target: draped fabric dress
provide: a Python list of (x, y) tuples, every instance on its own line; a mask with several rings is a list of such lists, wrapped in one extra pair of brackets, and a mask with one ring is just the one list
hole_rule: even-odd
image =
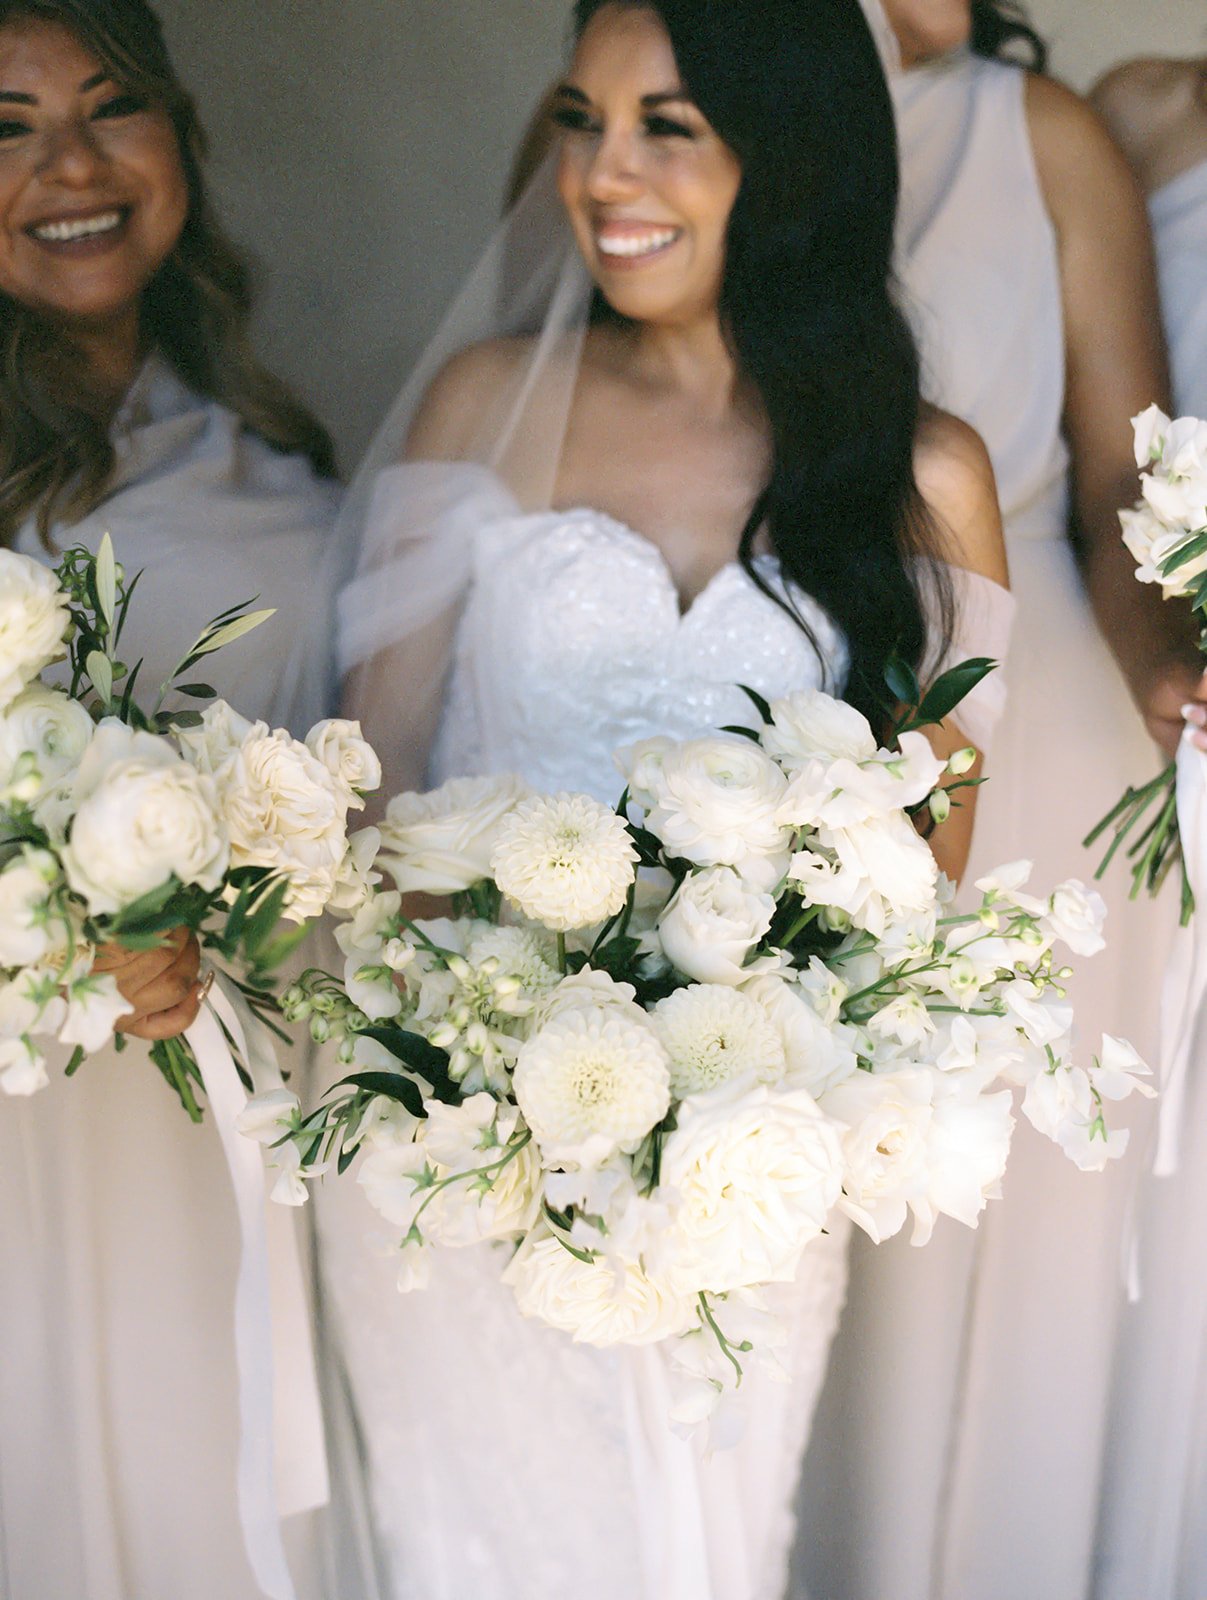
[[(1163, 1176), (1145, 1176), (1137, 1209), (1136, 1246), (1139, 1301), (1126, 1309), (1108, 1420), (1112, 1447), (1101, 1504), (1095, 1600), (1195, 1600), (1207, 1591), (1207, 1260), (1207, 1029), (1201, 1016), (1191, 1056), (1187, 1095), (1181, 1110), (1177, 1171)], [(1207, 417), (1207, 162), (1201, 162), (1166, 184), (1150, 200), (1166, 326), (1174, 376), (1175, 412)]]
[[(52, 1058), (49, 1087), (28, 1100), (0, 1100), (0, 1595), (16, 1600), (257, 1600), (236, 1514), (237, 1408), (232, 1313), (239, 1235), (227, 1172), (212, 1121), (194, 1128), (138, 1042), (121, 1053), (102, 1051), (70, 1083)], [(254, 595), (281, 615), (207, 662), (209, 681), (249, 716), (274, 716), (293, 637), (315, 614), (313, 579), (335, 507), (334, 494), (301, 459), (273, 452), (224, 408), (194, 396), (163, 362), (153, 357), (137, 379), (113, 428), (118, 458), (114, 488), (100, 507), (76, 527), (55, 529), (57, 544), (95, 547), (106, 530), (128, 575), (143, 569), (122, 654), (132, 662), (143, 656), (143, 693), (163, 679), (212, 615)], [(22, 554), (52, 560), (31, 526), (17, 541)]]
[[(665, 1360), (656, 1349), (593, 1349), (523, 1317), (499, 1277), (504, 1261), (488, 1246), (439, 1253), (431, 1288), (399, 1297), (388, 1234), (354, 1183), (327, 1184), (317, 1197), (325, 1299), (348, 1372), (390, 1600), (780, 1600), (786, 1579), (795, 1482), (843, 1293), (847, 1228), (839, 1215), (808, 1251), (786, 1296), (788, 1388), (750, 1372), (742, 1390), (750, 1419), (742, 1442), (705, 1460), (669, 1430)], [(612, 752), (651, 734), (689, 737), (749, 719), (739, 682), (770, 697), (843, 678), (846, 649), (826, 615), (802, 593), (795, 598), (814, 629), (827, 672), (800, 627), (734, 563), (724, 566), (684, 612), (663, 556), (653, 544), (600, 510), (522, 511), (499, 480), (482, 467), (419, 462), (383, 472), (374, 495), (366, 544), (407, 543), (407, 522), (436, 523), (418, 532), (465, 591), (430, 769), (430, 779), (514, 771), (542, 790), (579, 790), (615, 804), (621, 782)], [(763, 557), (765, 579), (780, 581), (773, 557)], [(379, 538), (382, 518), (394, 527), (394, 538)]]
[[(1129, 1154), (1104, 1175), (1084, 1175), (1022, 1122), (999, 1204), (991, 1205), (975, 1235), (945, 1221), (925, 1253), (897, 1241), (875, 1250), (856, 1240), (848, 1305), (815, 1428), (796, 1570), (826, 1600), (1077, 1600), (1090, 1593), (1100, 1482), (1109, 1445), (1107, 1395), (1123, 1303), (1121, 1258), (1131, 1198), (1150, 1150), (1151, 1107), (1131, 1100), (1120, 1118), (1134, 1128)], [(1026, 121), (1024, 72), (964, 53), (893, 77), (904, 173), (899, 270), (921, 345), (929, 394), (982, 433), (996, 469), (1018, 617), (1005, 667), (1010, 695), (979, 799), (970, 881), (1002, 862), (1031, 858), (1037, 886), (1093, 874), (1082, 838), (1129, 784), (1152, 775), (1159, 761), (1094, 622), (1068, 534), (1068, 453), (1060, 432), (1065, 384), (1060, 272), (1054, 228), (1044, 203)], [(1106, 1031), (1125, 1037), (1154, 1062), (1161, 980), (1177, 911), (1172, 904), (1128, 903), (1126, 874), (1116, 871), (1101, 887), (1109, 906), (1107, 951), (1081, 966), (1070, 992), (1088, 1051)]]

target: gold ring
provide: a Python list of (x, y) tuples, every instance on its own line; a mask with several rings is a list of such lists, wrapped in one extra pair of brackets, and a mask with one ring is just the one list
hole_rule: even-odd
[(197, 983), (197, 997), (199, 1002), (205, 1000), (213, 986), (216, 975), (215, 969), (211, 966)]

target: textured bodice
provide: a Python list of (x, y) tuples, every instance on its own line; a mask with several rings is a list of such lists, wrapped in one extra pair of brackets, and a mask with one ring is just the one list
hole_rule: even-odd
[[(773, 698), (803, 687), (840, 688), (845, 674), (845, 647), (827, 615), (805, 595), (794, 594), (795, 603), (817, 643), (735, 563), (723, 566), (684, 612), (666, 561), (655, 545), (600, 511), (581, 509), (527, 515), (503, 502), (503, 490), (494, 516), (480, 523), (472, 535), (470, 587), (458, 631), (431, 776), (436, 783), (452, 775), (513, 770), (541, 789), (580, 789), (610, 803), (618, 798), (620, 781), (612, 754), (617, 748), (657, 733), (683, 738), (752, 720), (752, 708), (739, 683)], [(772, 587), (781, 581), (774, 557), (759, 557), (759, 574)]]

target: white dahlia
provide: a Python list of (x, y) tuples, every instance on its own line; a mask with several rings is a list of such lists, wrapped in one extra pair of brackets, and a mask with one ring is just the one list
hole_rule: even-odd
[(517, 1101), (548, 1165), (598, 1166), (618, 1150), (632, 1151), (666, 1114), (670, 1103), (670, 1073), (666, 1053), (649, 1026), (608, 1011), (573, 1010), (553, 1021), (520, 1048), (513, 1081)]
[(491, 861), (491, 872), (501, 892), (528, 917), (563, 933), (603, 922), (621, 910), (634, 879), (637, 855), (623, 820), (602, 804), (586, 796), (563, 793), (552, 797), (536, 796), (520, 803), (505, 819), (497, 834)]
[(771, 1083), (784, 1077), (787, 1065), (783, 1039), (762, 1007), (747, 995), (727, 985), (699, 984), (676, 991), (656, 1006), (651, 1023), (669, 1057), (672, 1091), (676, 1099), (707, 1090), (740, 1077)]

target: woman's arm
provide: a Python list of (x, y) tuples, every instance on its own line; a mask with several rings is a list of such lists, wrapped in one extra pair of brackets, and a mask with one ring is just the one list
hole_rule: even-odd
[(1134, 563), (1121, 541), (1118, 512), (1138, 497), (1130, 418), (1154, 402), (1169, 409), (1169, 377), (1161, 333), (1151, 238), (1143, 199), (1129, 167), (1093, 111), (1072, 92), (1049, 80), (1031, 77), (1027, 89), (1028, 116), (1042, 189), (1058, 235), (1067, 363), (1065, 430), (1072, 451), (1074, 509), (1087, 590), (1098, 622), (1154, 739), (1171, 755), (1182, 731), (1182, 704), (1207, 698), (1189, 609), (1164, 604), (1158, 590), (1135, 581)]
[[(919, 489), (944, 543), (944, 554), (949, 563), (1007, 589), (1009, 584), (1004, 540), (993, 469), (984, 444), (974, 430), (946, 413), (930, 412), (923, 425), (915, 453), (915, 474)], [(960, 790), (948, 820), (936, 829), (930, 841), (941, 869), (958, 882), (967, 864), (975, 819), (977, 788)], [(933, 748), (943, 759), (974, 743), (960, 727), (958, 706), (953, 717), (928, 733)], [(968, 778), (982, 777), (983, 761), (980, 752)], [(970, 640), (969, 655), (990, 653)]]

